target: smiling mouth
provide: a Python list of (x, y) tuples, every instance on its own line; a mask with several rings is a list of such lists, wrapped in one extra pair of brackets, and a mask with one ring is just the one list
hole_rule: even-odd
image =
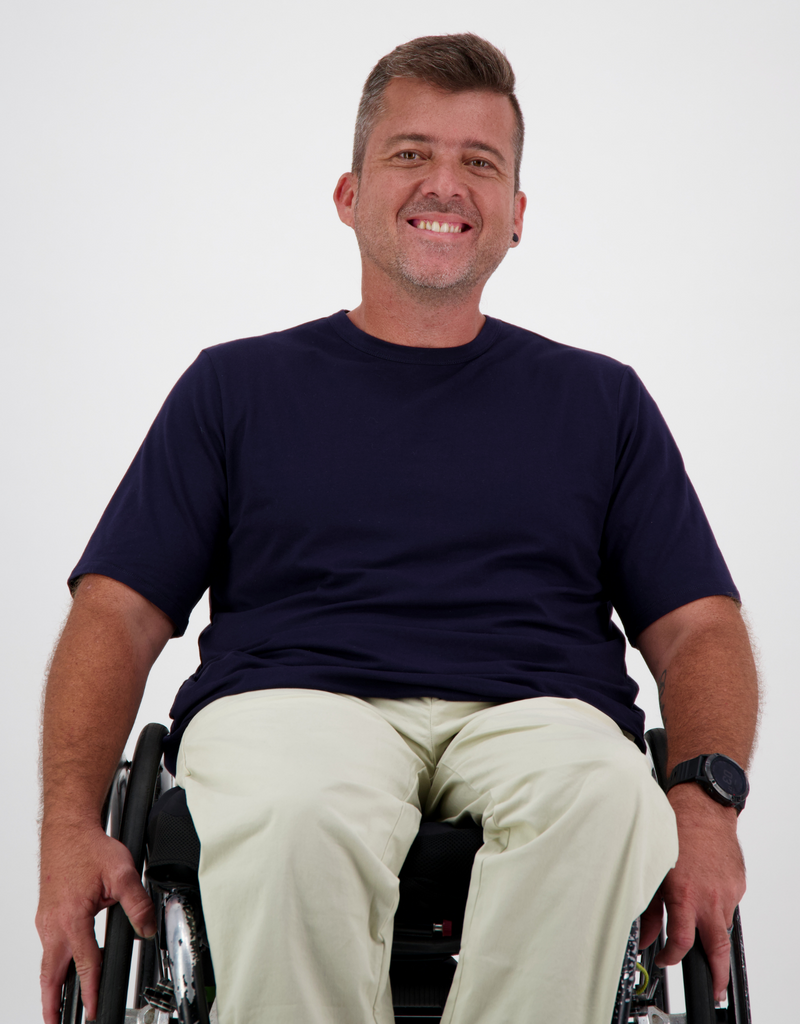
[(414, 218), (407, 221), (411, 226), (420, 230), (432, 231), (436, 233), (462, 233), (470, 230), (470, 225), (463, 223), (455, 223), (426, 220), (418, 218)]

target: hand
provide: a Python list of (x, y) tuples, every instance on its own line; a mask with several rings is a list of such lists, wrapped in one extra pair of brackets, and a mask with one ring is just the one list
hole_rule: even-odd
[(667, 943), (656, 959), (656, 964), (661, 967), (678, 963), (693, 946), (697, 928), (710, 965), (715, 999), (721, 1002), (727, 988), (730, 963), (730, 942), (729, 933), (735, 908), (745, 892), (745, 869), (736, 834), (736, 815), (734, 810), (716, 803), (698, 786), (688, 783), (674, 787), (668, 794), (677, 818), (679, 841), (679, 857), (642, 918), (641, 947), (649, 945), (660, 931), (663, 905), (667, 910)]
[(58, 1024), (61, 990), (70, 960), (75, 959), (87, 1020), (94, 1020), (97, 1011), (101, 958), (94, 934), (94, 917), (100, 911), (119, 901), (137, 934), (148, 938), (156, 933), (155, 909), (137, 873), (130, 853), (124, 845), (106, 835), (99, 825), (73, 824), (43, 825), (42, 838), (40, 901), (35, 924), (43, 946), (41, 984), (44, 1024)]

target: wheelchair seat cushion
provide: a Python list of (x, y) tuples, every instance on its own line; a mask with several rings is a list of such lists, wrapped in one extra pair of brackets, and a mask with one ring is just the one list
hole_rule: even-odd
[(175, 787), (166, 791), (154, 804), (149, 817), (147, 832), (148, 863), (146, 877), (152, 884), (166, 888), (180, 886), (198, 887), (198, 872), (200, 852), (200, 843), (186, 801), (186, 794), (182, 788)]
[[(483, 842), (482, 828), (471, 823), (464, 828), (436, 822), (423, 822), (399, 874), (400, 899), (395, 921), (395, 953), (426, 953), (451, 947), (457, 950), (463, 928), (464, 914), (474, 857)], [(163, 794), (153, 805), (147, 827), (147, 880), (160, 889), (187, 888), (199, 892), (198, 876), (200, 845), (182, 788), (174, 787)]]
[(419, 930), (430, 934), (434, 923), (451, 922), (452, 935), (457, 936), (461, 934), (474, 856), (483, 843), (482, 829), (478, 826), (458, 827), (440, 822), (423, 822), (406, 858), (400, 873), (400, 899), (395, 922), (396, 931)]

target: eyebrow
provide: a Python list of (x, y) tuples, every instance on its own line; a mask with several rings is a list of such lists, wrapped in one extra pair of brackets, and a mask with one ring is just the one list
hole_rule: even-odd
[[(441, 141), (435, 137), (416, 133), (401, 133), (391, 137), (386, 140), (385, 147), (390, 148), (399, 143), (406, 142), (414, 142), (431, 144)], [(462, 148), (467, 149), (475, 149), (487, 152), (493, 154), (504, 166), (507, 161), (503, 154), (495, 148), (487, 143), (477, 139), (467, 139), (462, 144)]]

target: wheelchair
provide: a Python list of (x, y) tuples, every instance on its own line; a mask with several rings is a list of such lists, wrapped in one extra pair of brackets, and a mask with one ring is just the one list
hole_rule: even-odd
[[(97, 1024), (215, 1024), (213, 965), (205, 936), (198, 878), (200, 844), (187, 808), (184, 790), (174, 786), (160, 759), (166, 727), (152, 723), (142, 730), (131, 762), (120, 763), (102, 811), (107, 832), (127, 845), (155, 903), (160, 926), (155, 940), (138, 940), (120, 905), (111, 906), (107, 913)], [(458, 827), (444, 823), (423, 822), (400, 873), (400, 898), (395, 920), (390, 975), (396, 1024), (440, 1020), (456, 967), (473, 858), (483, 841), (480, 826)], [(731, 939), (731, 967), (726, 1006), (715, 1006), (708, 963), (698, 936), (682, 964), (686, 1013), (670, 1014), (666, 972), (653, 963), (664, 937), (639, 954), (639, 922), (634, 922), (623, 961), (612, 1024), (752, 1024), (740, 916), (736, 908)], [(79, 983), (72, 963), (62, 993), (61, 1024), (81, 1024), (83, 1017)], [(657, 780), (665, 785), (666, 737), (663, 729), (653, 729), (646, 736)], [(135, 945), (138, 949), (132, 1008), (126, 1008)]]

